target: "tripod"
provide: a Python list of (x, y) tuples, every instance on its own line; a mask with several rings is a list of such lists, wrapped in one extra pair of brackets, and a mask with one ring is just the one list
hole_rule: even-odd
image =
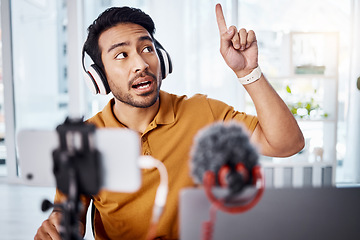
[(85, 195), (89, 196), (97, 194), (100, 189), (101, 185), (100, 153), (94, 148), (94, 141), (95, 125), (83, 123), (83, 119), (73, 119), (67, 118), (63, 124), (59, 125), (56, 129), (58, 133), (60, 143), (58, 148), (53, 151), (53, 171), (56, 179), (56, 183), (58, 190), (67, 195), (67, 199), (64, 203), (53, 205), (45, 200), (43, 204), (43, 211), (48, 209), (51, 206), (58, 208), (63, 212), (63, 217), (61, 223), (60, 236), (66, 240), (75, 240), (82, 239), (79, 233), (79, 219), (82, 205), (80, 199), (80, 195)]

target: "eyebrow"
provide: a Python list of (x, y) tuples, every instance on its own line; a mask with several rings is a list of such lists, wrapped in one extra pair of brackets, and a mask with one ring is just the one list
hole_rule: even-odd
[[(126, 46), (130, 45), (130, 42), (126, 41), (127, 42), (122, 42), (111, 45), (109, 49), (108, 48), (108, 53), (114, 49), (119, 47)], [(149, 41), (153, 42), (153, 39), (149, 36), (142, 36), (140, 37), (139, 37), (138, 41), (142, 42), (145, 41)]]

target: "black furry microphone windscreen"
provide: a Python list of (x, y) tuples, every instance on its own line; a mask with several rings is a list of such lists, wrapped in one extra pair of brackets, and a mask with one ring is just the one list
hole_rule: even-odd
[(195, 136), (194, 143), (191, 153), (191, 173), (195, 182), (199, 184), (203, 184), (203, 176), (206, 171), (211, 171), (217, 174), (220, 168), (225, 165), (228, 165), (232, 170), (229, 181), (229, 188), (232, 193), (239, 192), (244, 186), (236, 186), (238, 183), (238, 174), (236, 173), (235, 166), (239, 163), (243, 163), (247, 170), (249, 170), (250, 178), (249, 180), (252, 181), (251, 170), (258, 162), (259, 155), (257, 149), (250, 141), (248, 132), (242, 124), (234, 121), (227, 122), (218, 122), (203, 129)]

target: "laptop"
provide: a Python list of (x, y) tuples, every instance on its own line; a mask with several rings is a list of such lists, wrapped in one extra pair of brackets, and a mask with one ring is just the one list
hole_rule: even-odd
[[(360, 240), (360, 188), (345, 188), (328, 187), (324, 188), (300, 188), (266, 189), (262, 198), (258, 204), (248, 211), (240, 214), (231, 214), (219, 211), (216, 212), (216, 221), (213, 229), (212, 240), (218, 240), (246, 239), (253, 240), (262, 240), (266, 239), (283, 240), (336, 240), (340, 239), (355, 240)], [(202, 223), (209, 220), (209, 210), (210, 204), (203, 189), (186, 188), (180, 194), (180, 240), (187, 240), (202, 239)]]
[[(139, 136), (133, 131), (126, 129), (118, 129), (105, 128), (95, 130), (95, 145), (101, 156), (103, 189), (116, 192), (133, 192), (139, 189), (141, 185), (141, 172), (138, 163), (140, 155), (140, 143)], [(56, 187), (56, 182), (53, 170), (53, 160), (52, 153), (59, 145), (58, 136), (56, 130), (38, 130), (24, 129), (19, 132), (17, 138), (19, 162), (21, 179), (24, 184), (32, 186), (49, 187)]]

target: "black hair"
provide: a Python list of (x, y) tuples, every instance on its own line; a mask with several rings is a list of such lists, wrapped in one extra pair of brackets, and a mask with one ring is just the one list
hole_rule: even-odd
[(150, 16), (145, 13), (141, 10), (136, 8), (126, 7), (112, 7), (107, 9), (102, 13), (94, 21), (88, 28), (88, 35), (86, 40), (84, 44), (83, 50), (90, 56), (94, 63), (104, 71), (104, 68), (101, 57), (101, 53), (98, 42), (99, 37), (102, 33), (110, 28), (115, 26), (121, 23), (133, 23), (139, 25), (143, 27), (148, 31), (152, 38), (155, 32), (155, 26), (153, 21)]

